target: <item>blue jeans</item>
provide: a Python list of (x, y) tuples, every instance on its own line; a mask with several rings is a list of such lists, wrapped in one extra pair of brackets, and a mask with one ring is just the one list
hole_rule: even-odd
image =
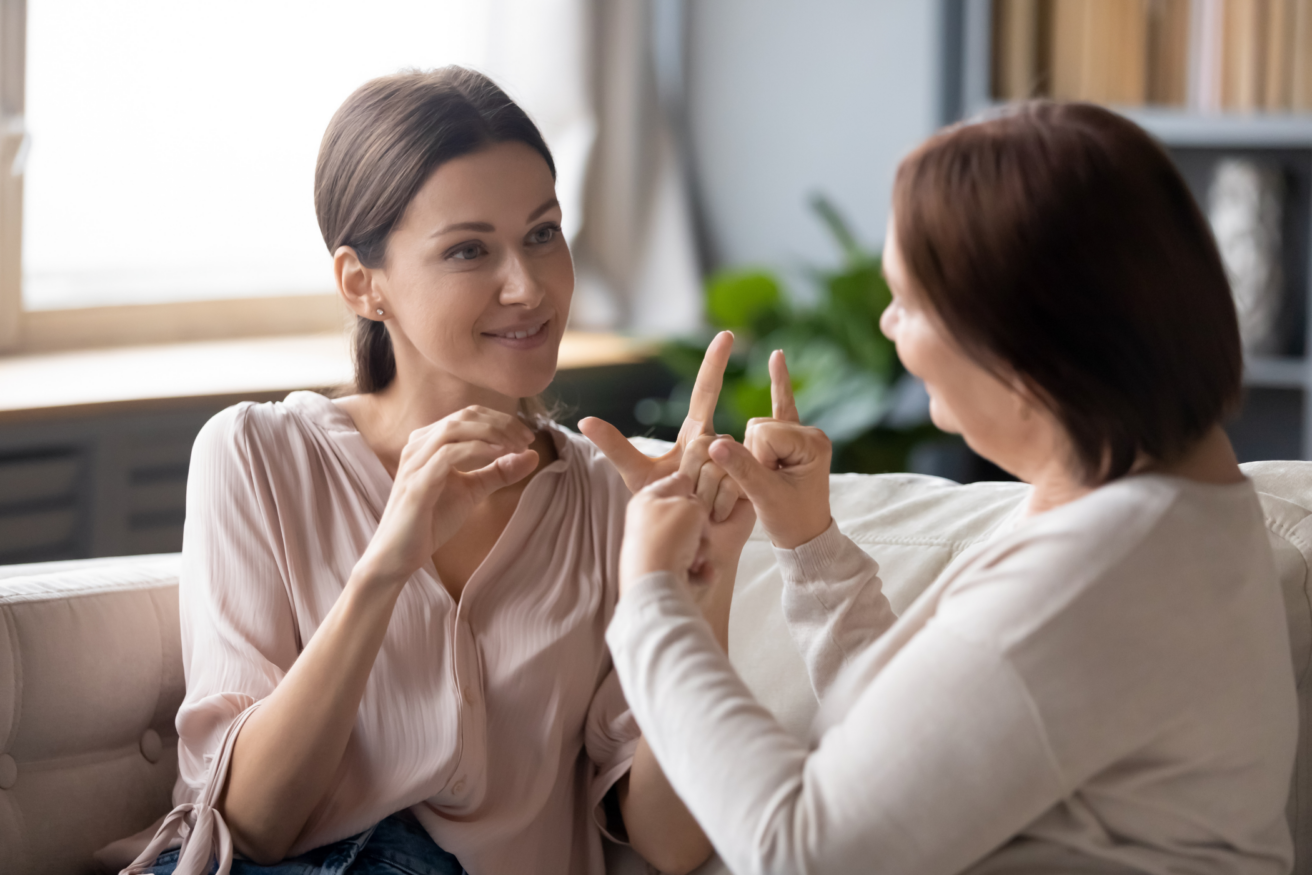
[[(230, 875), (465, 875), (463, 868), (454, 856), (440, 848), (420, 825), (407, 814), (389, 816), (371, 829), (350, 838), (312, 850), (304, 854), (270, 866), (261, 866), (246, 860), (234, 858)], [(177, 861), (178, 849), (162, 852), (151, 871), (155, 875), (172, 875)], [(212, 865), (211, 872), (217, 869), (217, 862)]]

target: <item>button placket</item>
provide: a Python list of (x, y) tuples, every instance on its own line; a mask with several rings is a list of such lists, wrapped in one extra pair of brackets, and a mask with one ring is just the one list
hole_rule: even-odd
[(475, 804), (479, 795), (476, 791), (486, 755), (484, 734), (486, 719), (482, 708), (481, 673), (478, 650), (472, 625), (461, 615), (453, 626), (455, 702), (459, 715), (461, 750), (453, 771), (453, 777), (447, 787), (447, 792), (453, 800), (465, 804)]

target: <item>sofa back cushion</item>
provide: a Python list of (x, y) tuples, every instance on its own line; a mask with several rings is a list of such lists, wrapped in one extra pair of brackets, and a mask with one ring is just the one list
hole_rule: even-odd
[(99, 871), (91, 855), (102, 846), (146, 827), (171, 807), (171, 794), (176, 775), (176, 733), (172, 724), (184, 690), (180, 649), (177, 595), (178, 556), (174, 555), (0, 568), (0, 782), (0, 873), (71, 875)]

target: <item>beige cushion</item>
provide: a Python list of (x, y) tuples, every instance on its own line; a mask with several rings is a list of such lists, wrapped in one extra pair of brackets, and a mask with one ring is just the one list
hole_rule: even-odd
[[(177, 556), (144, 557), (0, 568), (0, 788), (11, 777), (4, 756), (12, 758), (13, 784), (0, 790), (0, 873), (76, 873), (96, 871), (90, 854), (102, 845), (145, 827), (168, 809), (175, 772), (176, 738), (171, 721), (182, 696), (176, 596)], [(963, 550), (986, 537), (1019, 506), (1029, 488), (1017, 483), (958, 484), (918, 475), (834, 476), (832, 508), (841, 528), (878, 559), (891, 601), (900, 612)], [(1307, 678), (1312, 656), (1312, 621), (1308, 569), (1312, 554), (1312, 462), (1270, 462), (1243, 466), (1260, 491), (1285, 594), (1303, 725), (1290, 809), (1298, 853), (1297, 872), (1312, 872), (1312, 697)], [(789, 644), (780, 609), (780, 582), (768, 541), (758, 529), (744, 551), (731, 619), (731, 657), (748, 684), (794, 733), (804, 733), (816, 704), (799, 657)], [(645, 866), (621, 848), (607, 852), (614, 873), (645, 872)], [(145, 756), (155, 751), (148, 729), (160, 738), (158, 763)], [(716, 859), (700, 870), (707, 875), (726, 871)]]
[(102, 845), (145, 827), (169, 808), (176, 771), (176, 734), (172, 723), (183, 694), (177, 599), (177, 555), (0, 569), (0, 639), (0, 873), (87, 873), (97, 871), (91, 855)]

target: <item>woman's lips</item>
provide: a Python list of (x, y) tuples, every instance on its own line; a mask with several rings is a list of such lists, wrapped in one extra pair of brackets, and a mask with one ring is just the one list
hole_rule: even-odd
[(484, 332), (482, 336), (511, 349), (524, 350), (536, 348), (546, 342), (550, 335), (546, 329), (550, 320), (536, 325), (494, 332)]

